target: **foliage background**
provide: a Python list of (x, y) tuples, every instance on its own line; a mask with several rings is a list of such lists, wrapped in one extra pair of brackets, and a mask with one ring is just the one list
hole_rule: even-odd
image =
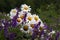
[[(52, 29), (59, 30), (60, 32), (60, 0), (0, 0), (0, 19), (7, 18), (5, 15), (5, 14), (9, 13), (11, 9), (16, 7), (20, 8), (21, 4), (26, 4), (31, 6), (32, 10), (32, 12), (31, 10), (32, 14), (36, 14), (39, 15), (39, 16), (43, 22), (46, 22), (48, 26), (54, 28)], [(2, 14), (3, 14), (3, 15), (2, 16)]]

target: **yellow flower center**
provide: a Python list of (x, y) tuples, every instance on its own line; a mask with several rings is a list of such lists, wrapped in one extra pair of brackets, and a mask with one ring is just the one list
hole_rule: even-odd
[(34, 18), (37, 22), (39, 18), (36, 16)]
[(28, 10), (28, 7), (26, 6), (25, 5), (24, 10)]
[(29, 16), (28, 19), (30, 22), (32, 19), (32, 17)]
[(23, 19), (24, 17), (24, 15), (21, 15), (20, 18)]
[(30, 24), (31, 27), (34, 28), (34, 24)]
[(17, 22), (21, 22), (21, 18), (17, 18)]
[(39, 30), (43, 30), (43, 27), (40, 27)]
[(26, 25), (22, 28), (26, 31), (28, 30), (28, 26)]
[(16, 12), (15, 8), (12, 12), (15, 13), (16, 13)]

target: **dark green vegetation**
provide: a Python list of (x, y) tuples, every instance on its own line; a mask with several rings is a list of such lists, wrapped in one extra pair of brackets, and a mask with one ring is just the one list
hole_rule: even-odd
[[(9, 13), (12, 8), (16, 8), (16, 7), (20, 8), (21, 4), (26, 4), (31, 6), (32, 10), (32, 12), (31, 10), (32, 14), (36, 14), (40, 16), (40, 18), (50, 26), (54, 26), (55, 27), (56, 25), (57, 29), (60, 25), (60, 0), (0, 0), (0, 11), (3, 12), (4, 12)], [(4, 16), (0, 16), (0, 18), (2, 17)], [(4, 14), (5, 13), (3, 13), (3, 14)], [(1, 14), (0, 13), (0, 15), (1, 15)]]

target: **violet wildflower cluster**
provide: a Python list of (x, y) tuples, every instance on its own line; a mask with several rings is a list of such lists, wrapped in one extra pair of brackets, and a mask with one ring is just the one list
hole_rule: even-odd
[[(58, 40), (60, 35), (60, 33), (58, 32), (56, 33), (53, 29), (48, 27), (47, 25), (43, 23), (41, 19), (40, 19), (38, 15), (34, 14), (33, 14), (30, 12), (31, 10), (30, 6), (29, 6), (25, 4), (21, 5), (21, 11), (16, 8), (12, 9), (11, 10), (9, 16), (11, 20), (12, 21), (4, 20), (6, 19), (1, 20), (1, 24), (2, 23), (0, 27), (0, 30), (4, 29), (4, 35), (6, 38), (9, 37), (8, 39), (10, 40), (14, 40), (15, 34), (16, 33), (10, 33), (8, 32), (9, 26), (14, 27), (18, 27), (21, 32), (31, 35), (31, 40), (33, 40), (37, 38), (39, 38), (39, 40)], [(54, 33), (55, 34), (56, 34), (54, 39), (53, 37)], [(19, 28), (18, 25), (21, 25)]]

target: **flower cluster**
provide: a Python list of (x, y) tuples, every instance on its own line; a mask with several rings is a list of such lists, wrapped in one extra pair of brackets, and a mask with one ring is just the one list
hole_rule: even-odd
[[(52, 37), (53, 37), (53, 34), (55, 34), (56, 32), (52, 28), (49, 28), (45, 23), (42, 22), (42, 20), (39, 18), (39, 16), (35, 14), (33, 14), (30, 12), (31, 10), (30, 6), (27, 5), (25, 4), (21, 5), (21, 11), (19, 9), (15, 8), (10, 11), (10, 19), (11, 19), (11, 22), (8, 21), (7, 20), (4, 20), (2, 21), (2, 25), (5, 31), (5, 33), (4, 33), (7, 36), (7, 33), (8, 31), (7, 30), (8, 29), (8, 26), (17, 27), (18, 25), (22, 25), (19, 28), (21, 32), (26, 33), (26, 34), (30, 34), (32, 36), (32, 40), (33, 40), (37, 37), (41, 38), (41, 40), (54, 40)], [(55, 40), (58, 40), (58, 37), (59, 37), (60, 33), (58, 31), (56, 35), (56, 39)], [(2, 27), (0, 28), (1, 29)], [(5, 28), (4, 27), (5, 27)]]
[(32, 32), (34, 29), (36, 24), (36, 26), (37, 26), (39, 31), (42, 31), (38, 28), (43, 28), (44, 26), (43, 22), (41, 20), (38, 15), (34, 14), (33, 15), (30, 13), (31, 9), (30, 6), (29, 6), (25, 4), (24, 4), (22, 5), (21, 6), (21, 11), (18, 11), (16, 8), (11, 10), (10, 13), (10, 17), (13, 21), (13, 24), (16, 23), (15, 26), (17, 25), (21, 25), (23, 26), (19, 29), (23, 32), (28, 33), (34, 33)]

